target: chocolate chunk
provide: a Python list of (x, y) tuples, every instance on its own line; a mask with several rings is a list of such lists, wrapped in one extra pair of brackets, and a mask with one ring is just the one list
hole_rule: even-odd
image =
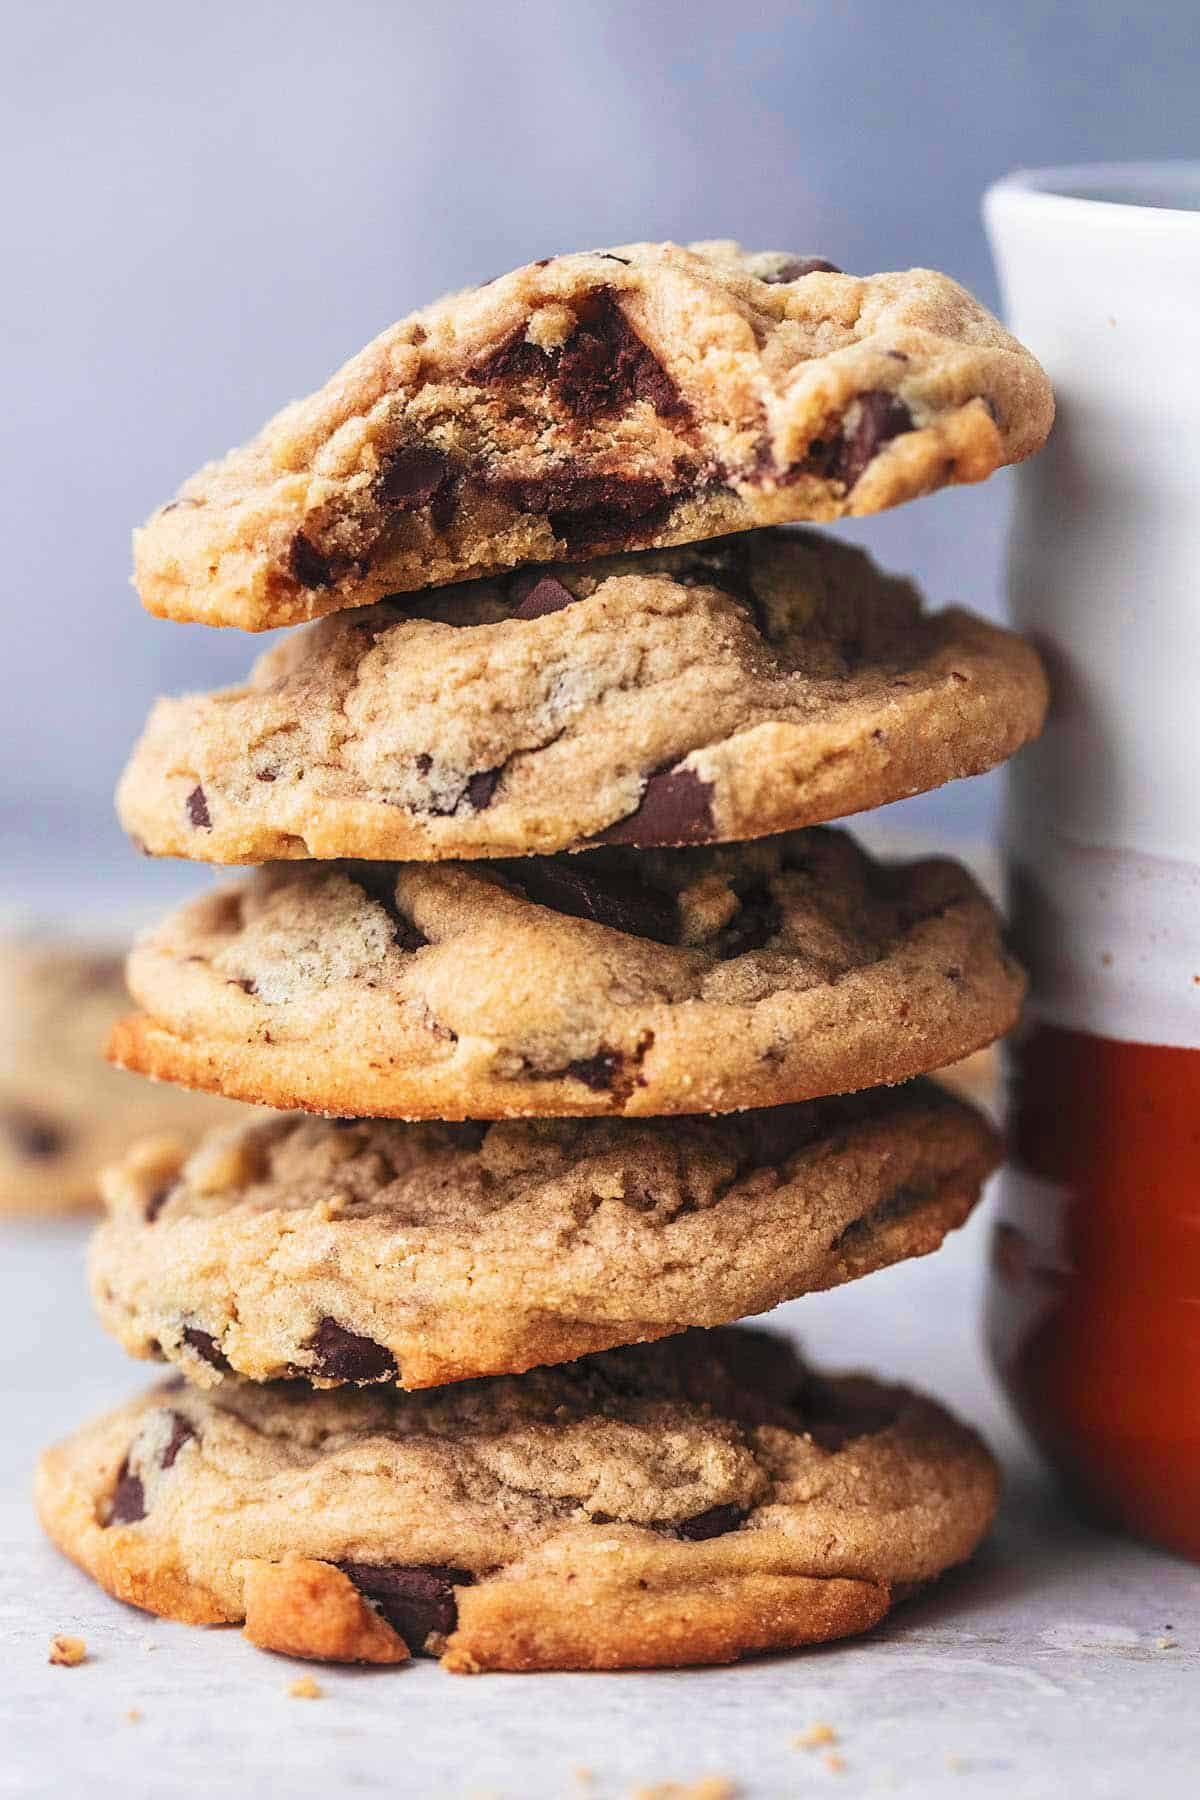
[(600, 252), (599, 255), (603, 260), (611, 260), (625, 266), (632, 266), (632, 259), (623, 258), (614, 253), (604, 252)]
[(59, 1154), (66, 1146), (67, 1134), (59, 1124), (47, 1116), (23, 1105), (11, 1104), (0, 1109), (0, 1127), (19, 1155), (31, 1160), (44, 1160)]
[(503, 866), (511, 879), (536, 904), (628, 934), (662, 943), (677, 943), (679, 923), (676, 899), (654, 888), (620, 868), (606, 866), (590, 858), (532, 858)]
[(620, 1051), (603, 1049), (591, 1057), (572, 1060), (562, 1072), (578, 1080), (592, 1091), (604, 1092), (612, 1089), (624, 1063), (624, 1056)]
[(109, 1504), (106, 1526), (137, 1523), (146, 1517), (144, 1489), (141, 1479), (130, 1471), (128, 1456), (121, 1465)]
[(373, 1565), (347, 1561), (336, 1565), (394, 1629), (413, 1654), (422, 1654), (430, 1637), (444, 1638), (450, 1635), (457, 1625), (456, 1586), (472, 1586), (474, 1578), (470, 1571), (446, 1566)]
[(815, 272), (844, 273), (837, 266), (822, 258), (811, 257), (809, 258), (791, 258), (779, 266), (777, 270), (760, 278), (767, 284), (791, 283)]
[(247, 995), (251, 995), (257, 992), (257, 984), (255, 979), (251, 977), (229, 978), (225, 984), (237, 987)]
[(528, 339), (524, 325), (472, 371), (479, 382), (532, 379), (546, 381), (563, 405), (575, 417), (587, 423), (619, 413), (641, 399), (649, 403), (661, 417), (683, 418), (691, 411), (660, 362), (632, 326), (611, 290), (600, 290), (584, 303), (576, 327), (561, 346), (546, 351)]
[(748, 1510), (735, 1504), (718, 1504), (679, 1524), (676, 1528), (678, 1537), (695, 1542), (704, 1541), (736, 1530), (748, 1515)]
[(432, 445), (406, 445), (394, 452), (386, 459), (375, 481), (375, 491), (378, 498), (390, 510), (400, 513), (411, 512), (429, 504), (444, 491), (452, 477), (452, 466), (448, 456)]
[(470, 806), (477, 812), (484, 810), (490, 805), (502, 775), (503, 765), (499, 767), (475, 773), (468, 779), (465, 790), (465, 797)]
[(711, 802), (714, 788), (693, 770), (679, 767), (654, 772), (647, 778), (638, 808), (631, 814), (600, 832), (590, 841), (597, 842), (641, 846), (711, 843), (716, 834)]
[(255, 777), (258, 781), (266, 783), (272, 783), (277, 779), (279, 771), (275, 768), (263, 768), (255, 772)]
[(550, 576), (544, 576), (532, 587), (512, 613), (512, 618), (525, 621), (542, 617), (558, 612), (575, 603), (578, 597), (560, 581)]
[(827, 445), (818, 443), (811, 445), (803, 468), (844, 483), (847, 493), (852, 490), (869, 464), (884, 444), (914, 428), (912, 416), (906, 404), (895, 395), (882, 390), (871, 390), (857, 397), (857, 422)]
[(546, 514), (555, 536), (563, 541), (571, 554), (591, 550), (610, 543), (618, 547), (650, 534), (665, 520), (675, 497), (661, 480), (651, 477), (588, 476), (577, 473), (569, 464), (537, 477), (495, 477), (486, 484), (488, 491), (520, 512)]
[(350, 879), (354, 881), (368, 897), (383, 909), (393, 924), (393, 942), (404, 951), (415, 951), (430, 942), (420, 931), (417, 926), (400, 912), (395, 896), (395, 878), (383, 867), (363, 863), (354, 865), (353, 873), (346, 871)]
[(792, 1403), (802, 1415), (805, 1433), (824, 1450), (836, 1452), (855, 1439), (881, 1432), (893, 1423), (896, 1415), (895, 1408), (873, 1381), (850, 1377), (836, 1383), (810, 1373)]
[(719, 955), (724, 961), (762, 948), (776, 936), (782, 923), (782, 909), (766, 883), (760, 883), (746, 889), (739, 897), (739, 910), (717, 937), (716, 946)]
[(316, 1331), (305, 1346), (313, 1354), (315, 1371), (318, 1375), (352, 1383), (367, 1383), (395, 1378), (397, 1365), (390, 1351), (370, 1338), (350, 1331), (326, 1315), (320, 1322)]
[(186, 804), (189, 820), (194, 829), (211, 829), (211, 821), (205, 791), (198, 783), (187, 796)]
[(750, 1156), (757, 1168), (777, 1167), (813, 1140), (822, 1122), (822, 1112), (810, 1103), (796, 1103), (763, 1109), (743, 1115), (739, 1123), (745, 1133)]
[(292, 539), (289, 555), (289, 563), (292, 576), (306, 589), (320, 589), (330, 585), (333, 578), (333, 568), (331, 563), (302, 532), (297, 532)]
[(171, 1434), (159, 1457), (160, 1467), (164, 1470), (172, 1467), (182, 1446), (197, 1435), (189, 1421), (180, 1412), (172, 1410), (169, 1415), (172, 1422)]
[(224, 1372), (229, 1370), (230, 1366), (213, 1335), (199, 1328), (190, 1326), (184, 1328), (182, 1335), (183, 1341), (188, 1345), (206, 1362), (215, 1369)]
[(159, 1187), (153, 1194), (149, 1196), (144, 1205), (143, 1216), (146, 1223), (150, 1224), (154, 1222), (174, 1190), (174, 1183), (169, 1182)]
[(648, 402), (660, 416), (678, 419), (691, 411), (657, 358), (636, 332), (612, 293), (606, 289), (593, 297), (579, 325), (559, 353), (555, 384), (557, 395), (574, 416), (588, 423), (621, 412), (639, 400)]

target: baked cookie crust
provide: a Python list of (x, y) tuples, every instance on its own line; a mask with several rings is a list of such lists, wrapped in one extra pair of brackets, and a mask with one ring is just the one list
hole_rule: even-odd
[(275, 865), (188, 904), (138, 943), (129, 961), (129, 986), (143, 1011), (115, 1027), (108, 1053), (122, 1067), (272, 1106), (356, 1117), (458, 1118), (727, 1112), (895, 1083), (954, 1061), (1005, 1032), (1016, 1019), (1024, 978), (1003, 947), (997, 915), (964, 870), (944, 860), (889, 866), (872, 861), (846, 833), (817, 829), (730, 847), (640, 851), (605, 849), (589, 856), (490, 863)]
[(146, 607), (164, 617), (258, 630), (300, 622), (394, 593), (487, 575), (516, 565), (682, 543), (759, 525), (871, 513), (955, 482), (977, 481), (1040, 448), (1053, 418), (1051, 389), (1037, 362), (966, 291), (944, 275), (921, 269), (857, 278), (813, 258), (745, 253), (732, 243), (641, 244), (549, 258), (421, 310), (385, 331), (311, 396), (282, 410), (251, 443), (203, 469), (135, 535), (135, 583)]
[(403, 1662), (411, 1652), (438, 1654), (451, 1671), (642, 1667), (728, 1661), (750, 1652), (812, 1643), (870, 1628), (903, 1594), (968, 1556), (990, 1524), (997, 1500), (997, 1469), (978, 1438), (928, 1399), (863, 1377), (820, 1378), (798, 1366), (784, 1341), (743, 1331), (691, 1334), (550, 1369), (411, 1395), (384, 1388), (317, 1393), (302, 1386), (227, 1382), (210, 1394), (175, 1383), (154, 1389), (45, 1453), (35, 1479), (38, 1513), (51, 1539), (113, 1595), (153, 1612), (194, 1623), (241, 1622), (260, 1647), (334, 1660)]

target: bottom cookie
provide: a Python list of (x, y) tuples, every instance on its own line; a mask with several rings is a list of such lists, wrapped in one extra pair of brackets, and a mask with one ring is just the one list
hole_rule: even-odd
[(568, 1365), (415, 1393), (383, 1388), (315, 1391), (299, 1383), (260, 1385), (231, 1380), (209, 1393), (168, 1381), (43, 1454), (36, 1477), (37, 1511), (50, 1538), (113, 1595), (161, 1615), (196, 1623), (243, 1622), (259, 1647), (320, 1660), (395, 1664), (426, 1652), (455, 1672), (674, 1666), (731, 1661), (744, 1654), (831, 1640), (873, 1627), (896, 1601), (970, 1554), (991, 1523), (998, 1494), (997, 1468), (979, 1439), (927, 1398), (859, 1376), (823, 1378), (804, 1368), (786, 1340), (745, 1328), (701, 1332), (601, 1353)]

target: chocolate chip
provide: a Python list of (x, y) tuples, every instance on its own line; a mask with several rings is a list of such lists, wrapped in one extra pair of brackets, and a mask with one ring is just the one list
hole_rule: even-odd
[(621, 412), (640, 399), (649, 403), (659, 415), (668, 418), (685, 416), (691, 411), (660, 362), (634, 329), (612, 293), (606, 289), (592, 298), (584, 317), (559, 354), (555, 385), (557, 394), (574, 416), (588, 423)]
[(380, 501), (391, 510), (400, 513), (411, 512), (429, 504), (444, 491), (451, 479), (453, 471), (449, 456), (431, 445), (402, 446), (386, 459), (375, 481), (375, 492)]
[(610, 543), (618, 547), (652, 533), (667, 516), (675, 497), (662, 481), (653, 477), (585, 476), (568, 465), (538, 477), (495, 477), (486, 483), (488, 491), (522, 513), (546, 514), (553, 532), (571, 553), (593, 550)]
[(67, 1134), (59, 1124), (47, 1116), (25, 1106), (13, 1104), (4, 1106), (0, 1113), (0, 1127), (19, 1155), (35, 1161), (48, 1159), (60, 1153), (66, 1146)]
[(784, 262), (774, 271), (760, 278), (767, 284), (791, 283), (815, 272), (844, 273), (837, 266), (822, 258), (811, 257), (809, 258), (791, 258)]
[(599, 252), (598, 254), (602, 260), (611, 260), (625, 266), (632, 266), (632, 259), (623, 258), (614, 253), (604, 252)]
[(735, 1504), (718, 1504), (679, 1524), (676, 1528), (678, 1537), (695, 1542), (704, 1541), (736, 1530), (748, 1515), (748, 1510)]
[(467, 1570), (445, 1566), (374, 1565), (345, 1561), (335, 1565), (348, 1577), (358, 1591), (371, 1602), (415, 1655), (423, 1653), (429, 1637), (448, 1637), (457, 1625), (456, 1587), (473, 1585), (473, 1575)]
[(638, 846), (693, 844), (711, 842), (716, 834), (711, 802), (714, 788), (693, 770), (678, 767), (654, 772), (646, 780), (639, 805), (633, 813), (596, 834), (593, 842)]
[(257, 984), (254, 978), (250, 977), (228, 978), (226, 985), (231, 985), (237, 987), (247, 995), (251, 995), (257, 992)]
[(676, 943), (680, 926), (676, 900), (619, 868), (607, 867), (591, 858), (539, 858), (506, 865), (508, 875), (534, 903), (577, 918), (585, 919), (624, 933), (662, 943)]
[(297, 532), (292, 539), (289, 554), (289, 564), (292, 575), (306, 589), (320, 589), (330, 585), (333, 578), (332, 564), (312, 543), (302, 532)]
[(213, 1368), (224, 1372), (230, 1370), (230, 1365), (220, 1348), (216, 1339), (213, 1335), (199, 1328), (190, 1326), (184, 1328), (182, 1335), (183, 1341), (194, 1350), (196, 1354)]
[(503, 765), (496, 768), (475, 773), (468, 779), (465, 790), (465, 798), (475, 812), (484, 811), (491, 803), (503, 772)]
[(592, 1091), (602, 1092), (611, 1090), (624, 1064), (624, 1055), (618, 1050), (601, 1050), (591, 1057), (572, 1060), (561, 1072), (575, 1078)]
[(128, 1456), (121, 1465), (113, 1492), (110, 1499), (106, 1524), (110, 1526), (136, 1523), (146, 1517), (144, 1489), (141, 1479), (130, 1471)]
[(169, 1415), (172, 1423), (171, 1434), (159, 1457), (159, 1465), (164, 1471), (172, 1467), (181, 1448), (188, 1441), (196, 1438), (196, 1432), (186, 1417), (177, 1411), (172, 1410)]
[(255, 777), (258, 781), (266, 783), (272, 783), (277, 779), (279, 771), (275, 768), (266, 768), (255, 771)]
[(859, 396), (857, 422), (829, 444), (812, 444), (803, 468), (844, 483), (847, 493), (852, 490), (867, 467), (884, 444), (914, 428), (912, 416), (906, 404), (895, 395), (882, 390), (871, 390)]
[(319, 1375), (346, 1382), (367, 1383), (394, 1378), (396, 1374), (396, 1363), (390, 1351), (370, 1338), (351, 1331), (327, 1316), (322, 1318), (316, 1331), (305, 1346), (312, 1353), (315, 1371)]
[(355, 864), (353, 873), (348, 875), (368, 897), (383, 909), (393, 924), (393, 941), (401, 950), (414, 951), (426, 945), (429, 941), (420, 931), (417, 926), (400, 912), (395, 896), (395, 878), (386, 868), (363, 864)]
[(205, 791), (198, 783), (187, 796), (186, 805), (188, 816), (192, 827), (198, 829), (211, 829), (211, 821)]
[(782, 923), (782, 909), (765, 882), (750, 887), (740, 896), (738, 911), (716, 939), (717, 953), (724, 961), (762, 948), (776, 936)]
[(513, 612), (512, 618), (524, 621), (531, 620), (556, 613), (575, 603), (578, 597), (560, 581), (550, 576), (545, 576), (536, 582)]

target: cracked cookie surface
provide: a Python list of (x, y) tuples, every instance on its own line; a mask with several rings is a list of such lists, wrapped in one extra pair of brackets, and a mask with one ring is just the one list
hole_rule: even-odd
[(133, 1141), (149, 1132), (174, 1132), (190, 1144), (210, 1126), (249, 1116), (231, 1102), (126, 1080), (105, 1061), (104, 1044), (110, 1029), (130, 1006), (120, 956), (113, 949), (64, 938), (20, 936), (0, 940), (0, 1215), (69, 1212), (99, 1205), (99, 1169), (123, 1155)]
[(550, 1369), (412, 1394), (385, 1388), (315, 1392), (301, 1384), (225, 1383), (212, 1393), (167, 1383), (83, 1429), (42, 1456), (35, 1489), (40, 1519), (52, 1539), (110, 1592), (149, 1611), (195, 1623), (242, 1622), (254, 1643), (294, 1655), (397, 1664), (424, 1650), (455, 1671), (644, 1666), (730, 1661), (745, 1652), (802, 1645), (869, 1628), (907, 1591), (968, 1556), (990, 1524), (998, 1496), (996, 1467), (978, 1438), (928, 1399), (863, 1377), (822, 1378), (801, 1366), (785, 1340), (740, 1330), (699, 1332)]
[(139, 941), (128, 962), (129, 987), (143, 1012), (117, 1024), (108, 1054), (125, 1068), (273, 1106), (357, 1117), (459, 1118), (731, 1111), (894, 1083), (954, 1061), (1006, 1031), (1015, 1020), (1024, 979), (1002, 946), (998, 917), (965, 871), (946, 860), (891, 866), (872, 861), (846, 833), (819, 828), (731, 847), (641, 851), (607, 848), (584, 857), (532, 858), (510, 863), (276, 864), (188, 904)]
[(1040, 448), (1054, 413), (1049, 383), (1036, 361), (961, 286), (929, 269), (854, 278), (814, 258), (744, 253), (734, 244), (641, 244), (549, 258), (425, 308), (382, 333), (316, 393), (283, 409), (251, 443), (201, 470), (135, 536), (135, 581), (145, 606), (161, 616), (257, 630), (295, 623), (395, 593), (482, 576), (518, 565), (686, 542), (766, 524), (873, 512), (954, 482), (976, 481)]
[(678, 549), (522, 572), (336, 615), (272, 646), (243, 687), (158, 701), (118, 791), (124, 826), (147, 851), (226, 864), (313, 857), (427, 859), (559, 852), (600, 837), (640, 845), (749, 839), (870, 809), (996, 765), (1041, 728), (1047, 690), (1037, 653), (1020, 639), (958, 609), (931, 616), (909, 583), (884, 575), (860, 549), (810, 532), (764, 531)]
[(596, 1350), (734, 1320), (938, 1247), (947, 1231), (964, 1222), (998, 1156), (998, 1141), (981, 1116), (928, 1082), (715, 1119), (514, 1121), (489, 1125), (332, 1121), (291, 1114), (212, 1134), (185, 1162), (181, 1148), (153, 1140), (142, 1144), (104, 1178), (108, 1218), (92, 1237), (90, 1286), (102, 1322), (133, 1356), (165, 1356), (203, 1386), (231, 1371), (258, 1381), (301, 1376), (320, 1385), (389, 1380), (414, 1388), (566, 1361)]

